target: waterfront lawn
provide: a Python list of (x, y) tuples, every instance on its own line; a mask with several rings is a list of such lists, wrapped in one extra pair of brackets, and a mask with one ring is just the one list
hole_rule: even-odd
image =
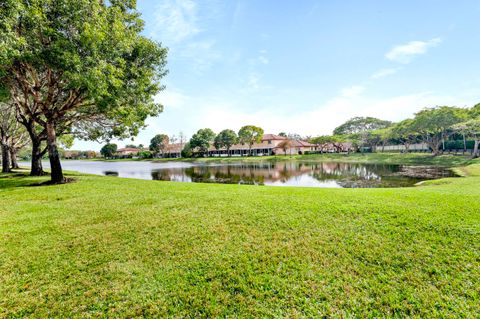
[(76, 181), (65, 185), (32, 187), (27, 185), (49, 179), (0, 174), (0, 317), (158, 317), (356, 317), (477, 317), (480, 309), (480, 164), (461, 169), (467, 177), (428, 182), (425, 186), (400, 189), (316, 189), (160, 182), (75, 174)]

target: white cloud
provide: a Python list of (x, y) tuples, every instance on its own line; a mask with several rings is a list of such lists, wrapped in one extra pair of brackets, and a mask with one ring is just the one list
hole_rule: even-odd
[(434, 47), (438, 45), (442, 42), (442, 38), (436, 38), (426, 41), (412, 41), (406, 44), (396, 46), (386, 53), (385, 57), (389, 60), (400, 63), (407, 64), (411, 62), (414, 57), (418, 55), (425, 54), (428, 50), (430, 48)]
[(216, 62), (217, 62), (221, 55), (214, 47), (216, 42), (212, 40), (204, 40), (202, 41), (197, 41), (189, 43), (183, 46), (179, 49), (178, 56), (185, 59), (185, 63), (188, 63), (192, 65), (193, 70), (199, 73), (209, 68)]
[(250, 89), (257, 90), (260, 88), (260, 75), (256, 73), (250, 73), (247, 80), (247, 84)]
[(187, 96), (176, 90), (170, 89), (167, 90), (162, 92), (158, 94), (154, 97), (154, 101), (163, 105), (165, 110), (166, 109), (171, 109), (169, 108), (179, 109), (184, 105), (187, 99)]
[(257, 111), (247, 112), (237, 103), (229, 101), (203, 101), (196, 105), (204, 105), (203, 112), (197, 114), (197, 127), (209, 127), (217, 131), (227, 127), (237, 130), (243, 125), (250, 124), (261, 126), (268, 133), (277, 133), (281, 131), (295, 132), (300, 134), (309, 135), (331, 134), (334, 128), (349, 119), (356, 116), (371, 116), (393, 121), (398, 121), (412, 116), (416, 112), (427, 106), (433, 106), (443, 104), (454, 104), (457, 100), (448, 96), (439, 96), (429, 92), (419, 92), (383, 99), (362, 97), (353, 99), (341, 96), (333, 98), (314, 110), (298, 111), (291, 107), (280, 107), (272, 108), (258, 107)]
[(387, 76), (392, 75), (396, 73), (402, 69), (403, 68), (385, 68), (379, 70), (373, 74), (372, 74), (370, 78), (373, 79), (379, 79)]
[(260, 63), (264, 64), (268, 64), (269, 63), (269, 59), (267, 57), (263, 56), (259, 56), (259, 58), (258, 58), (260, 62)]
[(347, 98), (355, 97), (359, 95), (365, 91), (365, 87), (360, 85), (353, 85), (353, 86), (345, 88), (340, 91), (341, 96)]
[(196, 3), (191, 0), (165, 0), (158, 4), (155, 11), (155, 17), (156, 23), (155, 32), (160, 34), (156, 37), (168, 43), (173, 43), (180, 42), (199, 33), (200, 29), (197, 25), (197, 10)]
[[(437, 95), (431, 92), (419, 92), (386, 98), (380, 98), (360, 96), (353, 98), (340, 95), (329, 100), (316, 107), (301, 111), (290, 105), (278, 105), (267, 107), (263, 105), (247, 105), (239, 99), (232, 99), (231, 95), (225, 96), (200, 96), (196, 97), (185, 95), (179, 90), (158, 95), (158, 101), (165, 104), (165, 111), (159, 117), (147, 119), (148, 128), (140, 133), (133, 143), (147, 145), (152, 137), (157, 133), (176, 134), (181, 131), (190, 136), (200, 128), (208, 127), (218, 132), (226, 128), (237, 130), (244, 125), (250, 124), (262, 127), (266, 133), (276, 133), (283, 131), (298, 133), (304, 135), (316, 135), (331, 134), (334, 128), (351, 118), (355, 116), (371, 116), (393, 121), (398, 121), (410, 117), (424, 107), (439, 105), (473, 105), (476, 100), (476, 95), (468, 95), (463, 98), (448, 96)], [(92, 149), (99, 150), (101, 145), (95, 143), (76, 141), (73, 149)], [(116, 142), (121, 146), (125, 145), (129, 140)]]

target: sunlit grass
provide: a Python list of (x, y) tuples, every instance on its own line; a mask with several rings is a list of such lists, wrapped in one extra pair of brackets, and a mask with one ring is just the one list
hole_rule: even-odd
[(0, 175), (0, 317), (133, 317), (137, 316), (164, 317), (386, 317), (476, 317), (480, 310), (480, 164), (461, 169), (466, 177), (432, 181), (421, 187), (397, 189), (330, 189), (284, 188), (147, 181), (75, 174), (75, 183), (56, 186), (27, 186), (49, 179), (24, 176)]

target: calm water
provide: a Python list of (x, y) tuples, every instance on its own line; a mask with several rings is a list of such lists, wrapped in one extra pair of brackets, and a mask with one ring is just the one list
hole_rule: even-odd
[[(210, 183), (244, 184), (257, 185), (288, 186), (343, 188), (401, 187), (411, 186), (423, 180), (454, 176), (451, 170), (437, 167), (372, 164), (341, 163), (325, 162), (299, 162), (295, 161), (277, 162), (247, 162), (213, 163), (161, 162), (162, 163), (144, 162), (117, 162), (79, 161), (62, 161), (63, 169), (86, 173), (131, 178), (168, 181)], [(44, 163), (45, 167), (48, 168), (48, 163)]]

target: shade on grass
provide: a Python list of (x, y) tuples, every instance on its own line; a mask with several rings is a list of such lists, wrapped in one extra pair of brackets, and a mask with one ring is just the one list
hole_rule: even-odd
[(467, 177), (428, 182), (424, 187), (397, 189), (313, 189), (161, 182), (80, 175), (73, 176), (78, 181), (66, 185), (33, 187), (26, 186), (43, 178), (0, 176), (0, 316), (121, 317), (149, 316), (200, 317), (321, 317), (414, 316), (431, 318), (444, 316), (475, 317), (480, 311), (480, 164), (463, 169)]

